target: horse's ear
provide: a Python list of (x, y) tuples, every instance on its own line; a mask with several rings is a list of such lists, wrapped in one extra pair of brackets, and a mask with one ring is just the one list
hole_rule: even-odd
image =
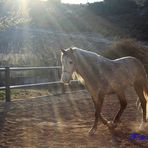
[(73, 53), (73, 49), (71, 48), (70, 47), (70, 52)]
[(63, 49), (61, 49), (62, 54), (63, 53), (65, 53), (67, 52)]

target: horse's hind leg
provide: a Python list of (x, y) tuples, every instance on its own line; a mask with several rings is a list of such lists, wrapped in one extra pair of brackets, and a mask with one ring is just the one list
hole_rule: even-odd
[(146, 122), (146, 101), (143, 93), (143, 89), (142, 85), (140, 85), (137, 83), (135, 83), (134, 87), (137, 94), (141, 103), (141, 105), (143, 112), (143, 122)]
[(120, 108), (113, 121), (113, 125), (112, 128), (116, 127), (118, 122), (119, 122), (121, 116), (127, 105), (127, 103), (124, 92), (119, 92), (121, 93), (117, 92), (117, 95), (120, 102)]

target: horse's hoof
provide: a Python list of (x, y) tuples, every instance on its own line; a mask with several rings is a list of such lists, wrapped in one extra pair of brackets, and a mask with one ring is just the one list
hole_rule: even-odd
[(95, 134), (96, 130), (96, 128), (91, 128), (88, 133), (89, 133), (89, 136), (91, 136)]
[(141, 131), (144, 131), (145, 130), (147, 126), (146, 127), (146, 123), (142, 122), (139, 127), (140, 132)]
[(107, 125), (109, 129), (113, 129), (117, 127), (117, 124), (112, 121), (108, 121), (107, 124)]

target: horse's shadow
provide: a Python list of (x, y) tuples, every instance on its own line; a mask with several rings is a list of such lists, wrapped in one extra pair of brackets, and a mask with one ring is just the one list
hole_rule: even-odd
[(111, 132), (113, 142), (116, 144), (116, 147), (119, 147), (119, 144), (120, 146), (123, 141), (124, 141), (125, 144), (130, 145), (141, 148), (147, 148), (148, 146), (147, 141), (142, 141), (137, 139), (133, 140), (130, 139), (130, 135), (134, 132), (129, 128), (127, 128), (125, 127), (124, 129), (120, 128), (112, 130), (110, 130), (110, 134)]
[(11, 104), (10, 102), (4, 102), (6, 103), (1, 103), (0, 106), (0, 133), (3, 128), (4, 128), (7, 116), (8, 112), (10, 108)]

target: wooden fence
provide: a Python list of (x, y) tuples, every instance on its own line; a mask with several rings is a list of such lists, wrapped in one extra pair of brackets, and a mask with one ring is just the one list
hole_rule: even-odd
[(59, 81), (58, 80), (54, 82), (50, 82), (38, 83), (31, 84), (19, 85), (15, 85), (11, 86), (10, 84), (11, 76), (11, 72), (14, 71), (21, 71), (36, 70), (48, 70), (53, 69), (57, 70), (61, 69), (61, 66), (54, 66), (50, 67), (10, 67), (0, 68), (0, 72), (4, 72), (5, 74), (5, 86), (1, 87), (0, 86), (0, 90), (5, 90), (5, 98), (6, 102), (12, 101), (11, 100), (11, 89), (27, 88), (32, 87), (43, 86), (57, 84), (61, 84), (62, 88), (63, 88), (62, 90), (63, 94), (65, 91), (63, 83), (62, 83)]

